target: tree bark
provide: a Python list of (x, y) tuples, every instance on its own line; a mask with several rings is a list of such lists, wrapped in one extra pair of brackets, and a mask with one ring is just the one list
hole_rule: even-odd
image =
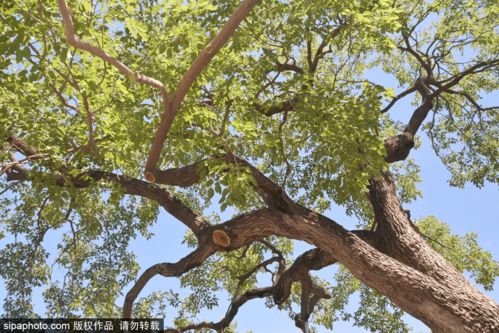
[[(369, 198), (375, 213), (377, 244), (378, 249), (403, 264), (412, 267), (428, 277), (429, 289), (433, 295), (418, 294), (412, 296), (424, 303), (430, 298), (436, 298), (440, 306), (447, 309), (458, 318), (458, 322), (454, 323), (451, 317), (445, 316), (443, 312), (437, 311), (420, 319), (428, 325), (435, 332), (499, 332), (499, 307), (494, 301), (479, 291), (459, 272), (426, 242), (403, 208), (396, 194), (396, 189), (391, 175), (386, 172), (380, 178), (371, 180), (369, 186)], [(400, 285), (403, 294), (404, 285)], [(412, 308), (416, 306), (407, 304)], [(429, 310), (432, 308), (428, 303)], [(454, 298), (459, 295), (457, 300)]]
[[(305, 208), (294, 202), (282, 191), (277, 191), (276, 185), (256, 169), (252, 169), (258, 184), (258, 191), (271, 207), (241, 215), (221, 224), (211, 225), (164, 189), (136, 179), (99, 171), (90, 171), (84, 174), (96, 181), (107, 181), (121, 184), (127, 194), (143, 196), (157, 202), (194, 232), (200, 241), (197, 252), (203, 254), (172, 265), (159, 264), (145, 272), (137, 285), (127, 296), (128, 312), (141, 289), (153, 275), (177, 276), (202, 263), (203, 259), (217, 251), (237, 249), (273, 235), (306, 241), (319, 249), (303, 256), (303, 263), (298, 262), (289, 272), (291, 278), (306, 276), (306, 271), (301, 271), (300, 264), (307, 270), (320, 268), (336, 261), (342, 263), (356, 277), (365, 284), (387, 296), (397, 306), (421, 320), (435, 332), (470, 333), (494, 333), (499, 331), (499, 306), (491, 299), (476, 289), (440, 255), (429, 246), (408, 217), (397, 197), (394, 183), (389, 173), (384, 173), (380, 178), (370, 180), (369, 197), (374, 209), (377, 226), (375, 231), (348, 231), (331, 219)], [(53, 179), (58, 186), (86, 187), (91, 183), (80, 177), (73, 178), (60, 174)], [(7, 180), (30, 181), (30, 171), (18, 166), (7, 173)], [(223, 231), (230, 241), (225, 245), (217, 245), (211, 238), (216, 231)], [(275, 288), (273, 295), (279, 303), (288, 291), (284, 289)], [(17, 149), (23, 150), (18, 144)]]

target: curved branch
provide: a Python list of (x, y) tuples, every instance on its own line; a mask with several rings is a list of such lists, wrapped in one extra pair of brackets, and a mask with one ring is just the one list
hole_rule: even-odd
[(106, 62), (117, 68), (120, 73), (126, 76), (130, 79), (150, 86), (160, 90), (163, 96), (166, 96), (166, 91), (163, 83), (155, 79), (132, 70), (124, 64), (101, 49), (87, 42), (81, 40), (75, 35), (73, 21), (68, 7), (65, 0), (57, 0), (60, 13), (63, 19), (64, 31), (68, 44), (76, 48), (90, 53), (95, 56), (100, 58)]
[(291, 287), (293, 282), (306, 279), (310, 270), (319, 270), (338, 261), (320, 249), (312, 249), (300, 255), (286, 271), (280, 276), (275, 285), (272, 295), (275, 303), (279, 305), (285, 302), (289, 297), (291, 293)]
[[(319, 262), (325, 258), (325, 254), (319, 250), (315, 249), (302, 254), (293, 264), (290, 268), (283, 273), (283, 278), (277, 280), (273, 286), (253, 289), (246, 292), (232, 301), (224, 317), (217, 322), (204, 322), (195, 324), (191, 324), (180, 328), (172, 329), (167, 329), (166, 332), (175, 332), (175, 333), (204, 328), (207, 328), (219, 331), (229, 326), (238, 312), (239, 308), (252, 299), (268, 297), (272, 296), (276, 293), (276, 289), (291, 288), (292, 282), (301, 282), (303, 290), (312, 295), (305, 300), (306, 307), (308, 315), (304, 313), (300, 316), (300, 320), (307, 320), (315, 305), (321, 298), (330, 298), (330, 295), (322, 288), (314, 284), (308, 273), (309, 270), (322, 268), (328, 265), (324, 262)], [(276, 261), (276, 256), (261, 263), (258, 267), (267, 265), (272, 261)], [(312, 258), (312, 263), (307, 260)], [(288, 293), (286, 299), (289, 297), (290, 293)], [(323, 263), (325, 266), (320, 267)]]
[(194, 268), (199, 266), (211, 255), (216, 252), (216, 247), (208, 243), (198, 248), (185, 257), (180, 260), (176, 263), (162, 263), (151, 266), (142, 274), (131, 289), (130, 289), (125, 298), (123, 309), (123, 318), (132, 318), (132, 314), (133, 304), (140, 292), (153, 276), (160, 275), (166, 277), (177, 277)]
[(150, 172), (155, 178), (156, 183), (160, 184), (184, 186), (185, 187), (193, 185), (200, 181), (199, 170), (203, 163), (208, 160), (220, 159), (228, 163), (248, 168), (256, 181), (255, 189), (269, 207), (284, 211), (290, 211), (298, 205), (286, 194), (282, 187), (277, 184), (270, 179), (249, 162), (233, 154), (227, 153), (227, 154), (216, 156), (211, 156), (206, 159), (198, 161), (183, 167), (164, 170), (157, 170)]
[(213, 329), (218, 331), (228, 327), (238, 312), (239, 308), (247, 302), (253, 299), (267, 297), (271, 295), (272, 287), (266, 287), (264, 288), (259, 288), (248, 291), (243, 294), (232, 301), (227, 311), (225, 316), (220, 321), (216, 322), (203, 322), (201, 323), (188, 325), (181, 328), (175, 329), (168, 329), (164, 332), (170, 332), (174, 333), (183, 332), (191, 330), (195, 330), (205, 328)]
[(323, 298), (330, 299), (331, 295), (325, 290), (321, 287), (314, 284), (308, 272), (301, 281), (302, 292), (301, 295), (300, 314), (296, 315), (294, 319), (295, 321), (295, 326), (301, 329), (305, 333), (310, 333), (308, 321), (313, 311), (316, 304)]
[[(178, 199), (168, 191), (156, 185), (141, 180), (104, 171), (93, 170), (81, 174), (75, 177), (68, 176), (63, 174), (53, 175), (53, 183), (59, 186), (70, 186), (78, 188), (84, 188), (90, 186), (92, 182), (100, 181), (104, 181), (121, 185), (125, 193), (131, 195), (135, 195), (147, 198), (156, 202), (161, 206), (169, 213), (189, 228), (198, 237), (203, 230), (210, 226), (210, 223), (200, 215), (195, 212)], [(18, 165), (14, 165), (11, 169), (16, 172), (7, 172), (7, 180), (12, 181), (16, 180), (25, 181), (30, 180), (33, 174), (30, 170), (25, 169)]]

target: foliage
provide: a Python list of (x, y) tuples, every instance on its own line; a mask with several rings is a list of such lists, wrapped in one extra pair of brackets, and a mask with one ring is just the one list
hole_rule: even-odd
[(479, 246), (476, 233), (470, 233), (460, 236), (451, 234), (450, 227), (433, 216), (430, 216), (418, 221), (416, 225), (424, 236), (427, 238), (431, 245), (461, 272), (465, 271), (471, 274), (476, 283), (481, 285), (487, 290), (492, 290), (494, 282), (499, 273), (499, 262), (495, 261), (490, 253)]
[[(334, 203), (343, 206), (366, 227), (374, 218), (367, 197), (368, 180), (388, 169), (383, 140), (398, 133), (401, 127), (390, 115), (379, 112), (395, 95), (395, 90), (407, 89), (423, 75), (420, 65), (408, 51), (400, 49), (403, 34), (416, 34), (418, 47), (432, 56), (436, 80), (448, 80), (468, 66), (497, 59), (499, 43), (497, 32), (498, 4), (492, 1), (476, 1), (299, 0), (293, 1), (262, 1), (244, 21), (229, 42), (196, 79), (174, 121), (161, 156), (160, 169), (178, 167), (204, 160), (198, 170), (199, 184), (182, 190), (167, 187), (190, 207), (203, 212), (216, 224), (228, 212), (239, 213), (263, 206), (249, 168), (216, 157), (228, 153), (244, 157), (301, 204), (319, 212), (326, 212)], [(160, 208), (153, 201), (124, 194), (123, 188), (99, 180), (82, 189), (53, 181), (59, 174), (78, 176), (92, 169), (141, 178), (150, 142), (161, 118), (162, 98), (160, 92), (140, 83), (133, 77), (125, 77), (101, 59), (67, 45), (56, 1), (26, 0), (0, 2), (0, 138), (17, 135), (38, 153), (27, 159), (6, 145), (0, 151), (0, 160), (5, 165), (17, 159), (30, 166), (29, 182), (0, 182), (0, 240), (6, 243), (0, 251), (0, 277), (5, 280), (4, 312), (9, 317), (36, 316), (31, 300), (34, 289), (42, 288), (48, 316), (119, 316), (121, 309), (116, 302), (140, 271), (130, 244), (139, 235), (152, 238), (149, 228), (156, 222)], [(181, 78), (240, 2), (235, 0), (190, 1), (130, 0), (86, 1), (69, 1), (77, 37), (99, 47), (134, 70), (163, 82), (168, 93), (174, 91)], [(475, 72), (459, 81), (454, 88), (442, 92), (434, 102), (432, 120), (424, 125), (435, 151), (451, 174), (450, 185), (461, 186), (469, 182), (479, 186), (499, 179), (498, 109), (481, 105), (481, 100), (498, 88), (497, 68)], [(182, 300), (175, 292), (155, 293), (140, 300), (135, 310), (137, 315), (164, 314), (167, 308), (177, 308), (173, 320), (182, 324), (203, 310), (218, 306), (221, 290), (230, 300), (257, 286), (265, 268), (253, 269), (276, 252), (259, 242), (232, 252), (219, 252), (180, 278), (181, 285), (192, 293)], [(349, 320), (373, 332), (408, 332), (400, 311), (383, 296), (361, 284), (341, 268), (332, 281), (316, 280), (334, 295), (330, 300), (321, 300), (313, 316), (314, 323), (332, 329), (336, 320)], [(479, 247), (475, 234), (453, 236), (448, 226), (431, 216), (415, 224), (436, 250), (443, 254), (458, 270), (469, 272), (476, 282), (489, 291), (499, 273), (499, 266), (490, 253)], [(418, 164), (410, 160), (390, 165), (402, 202), (411, 202), (422, 195), (415, 185), (420, 181)], [(272, 238), (267, 240), (290, 263), (294, 257), (292, 241)], [(374, 72), (396, 79), (395, 86), (383, 85), (367, 79)], [(285, 308), (294, 312), (301, 296), (297, 288)], [(358, 309), (344, 310), (353, 294), (360, 298)], [(213, 213), (212, 201), (217, 201), (223, 214)], [(49, 251), (47, 240), (57, 239), (57, 248)], [(275, 262), (266, 269), (275, 274), (278, 266)], [(194, 244), (193, 235), (187, 235), (187, 243)], [(414, 105), (422, 101), (415, 93)]]

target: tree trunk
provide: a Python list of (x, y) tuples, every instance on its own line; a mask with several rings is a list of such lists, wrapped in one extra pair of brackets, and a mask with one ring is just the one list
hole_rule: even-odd
[[(475, 288), (470, 282), (426, 242), (403, 208), (396, 194), (395, 186), (389, 173), (384, 173), (380, 178), (371, 180), (369, 188), (369, 197), (375, 212), (377, 248), (386, 254), (400, 262), (417, 270), (427, 277), (431, 294), (421, 293), (412, 296), (416, 302), (420, 302), (424, 316), (415, 315), (428, 325), (435, 332), (499, 332), (499, 308), (495, 302)], [(438, 311), (431, 303), (432, 298), (439, 302)], [(409, 309), (420, 307), (407, 301)], [(403, 290), (405, 285), (400, 285), (401, 293), (408, 292)], [(442, 307), (446, 311), (441, 311)]]
[[(291, 213), (287, 213), (272, 209), (265, 209), (243, 215), (224, 224), (223, 228), (232, 240), (229, 248), (239, 248), (243, 245), (271, 234), (305, 241), (314, 245), (345, 266), (354, 276), (367, 285), (385, 295), (395, 304), (405, 311), (424, 322), (435, 332), (458, 333), (499, 333), (499, 307), (495, 302), (475, 288), (437, 253), (427, 245), (408, 219), (399, 202), (396, 200), (381, 210), (388, 216), (400, 216), (406, 222), (393, 225), (403, 238), (375, 237), (380, 231), (376, 230), (373, 236), (366, 240), (363, 234), (347, 231), (335, 222), (320, 214), (301, 208)], [(391, 193), (373, 189), (378, 199), (386, 199), (386, 195)], [(382, 189), (386, 189), (388, 178), (379, 180)], [(402, 256), (403, 251), (407, 252), (407, 259)], [(409, 247), (412, 243), (414, 250)], [(397, 197), (389, 195), (392, 199)]]

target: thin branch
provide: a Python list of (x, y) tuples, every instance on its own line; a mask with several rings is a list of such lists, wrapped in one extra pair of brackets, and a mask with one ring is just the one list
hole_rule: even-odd
[(439, 92), (452, 87), (459, 83), (462, 79), (468, 75), (473, 74), (479, 73), (499, 65), (499, 59), (495, 59), (493, 60), (480, 62), (475, 64), (460, 72), (444, 80), (439, 81), (440, 88), (435, 94), (439, 93)]
[(414, 57), (425, 70), (428, 76), (432, 76), (432, 69), (431, 64), (423, 59), (421, 54), (411, 46), (409, 39), (409, 35), (402, 33), (404, 44), (405, 42), (405, 47), (401, 46), (398, 47), (400, 50), (408, 52)]
[(132, 70), (124, 64), (101, 49), (87, 42), (81, 40), (75, 35), (73, 21), (68, 7), (65, 0), (57, 0), (60, 13), (63, 19), (64, 31), (68, 44), (76, 48), (90, 53), (95, 56), (100, 58), (106, 62), (117, 68), (120, 73), (135, 81), (145, 84), (160, 90), (165, 97), (166, 95), (164, 84), (155, 79)]
[(123, 318), (132, 318), (133, 303), (141, 291), (149, 281), (152, 278), (157, 275), (161, 275), (165, 277), (178, 277), (190, 270), (201, 265), (206, 259), (216, 251), (216, 247), (214, 245), (206, 244), (201, 246), (176, 263), (162, 263), (156, 264), (150, 267), (145, 271), (141, 275), (126, 295), (123, 308)]
[[(53, 176), (53, 183), (61, 187), (71, 186), (77, 188), (87, 188), (92, 182), (101, 181), (120, 184), (125, 193), (131, 195), (135, 195), (147, 198), (156, 202), (164, 208), (169, 213), (189, 228), (197, 237), (201, 234), (203, 230), (210, 226), (209, 222), (191, 209), (169, 192), (153, 184), (133, 178), (102, 171), (95, 170), (84, 172), (77, 176), (73, 177), (62, 174)], [(17, 165), (11, 168), (16, 172), (7, 173), (7, 180), (10, 181), (18, 180), (23, 181), (29, 180), (32, 172)]]
[(275, 256), (263, 261), (251, 269), (251, 270), (240, 276), (238, 278), (241, 283), (245, 281), (250, 277), (261, 269), (266, 267), (274, 263), (274, 262), (278, 262), (278, 264), (281, 260), (281, 258), (277, 256)]
[[(204, 322), (188, 325), (178, 328), (165, 330), (165, 332), (182, 332), (204, 328), (207, 328), (219, 331), (229, 326), (232, 321), (235, 317), (240, 307), (252, 299), (270, 297), (280, 290), (289, 288), (289, 292), (286, 296), (286, 300), (289, 297), (291, 286), (294, 282), (300, 282), (302, 285), (302, 290), (306, 290), (308, 294), (313, 294), (305, 300), (306, 308), (308, 312), (308, 316), (304, 315), (302, 317), (307, 319), (316, 303), (323, 298), (330, 298), (330, 295), (322, 288), (315, 285), (308, 274), (309, 270), (319, 269), (327, 266), (330, 261), (327, 261), (325, 253), (317, 249), (307, 251), (307, 252), (298, 257), (295, 261), (272, 286), (253, 289), (246, 292), (232, 301), (224, 317), (217, 322)], [(262, 263), (257, 267), (262, 267), (275, 257)]]
[(272, 291), (272, 287), (267, 287), (263, 288), (259, 288), (248, 291), (239, 297), (232, 301), (227, 311), (225, 316), (220, 321), (216, 322), (203, 322), (201, 323), (188, 325), (180, 328), (174, 329), (166, 329), (165, 332), (177, 333), (182, 332), (193, 330), (198, 330), (203, 328), (207, 328), (215, 330), (220, 331), (228, 327), (234, 318), (237, 314), (239, 308), (249, 301), (256, 298), (262, 298), (270, 296)]
[(413, 87), (409, 88), (398, 95), (392, 99), (390, 103), (384, 108), (379, 112), (384, 113), (385, 113), (390, 110), (397, 101), (410, 94), (416, 91), (416, 87), (415, 86), (411, 86)]

